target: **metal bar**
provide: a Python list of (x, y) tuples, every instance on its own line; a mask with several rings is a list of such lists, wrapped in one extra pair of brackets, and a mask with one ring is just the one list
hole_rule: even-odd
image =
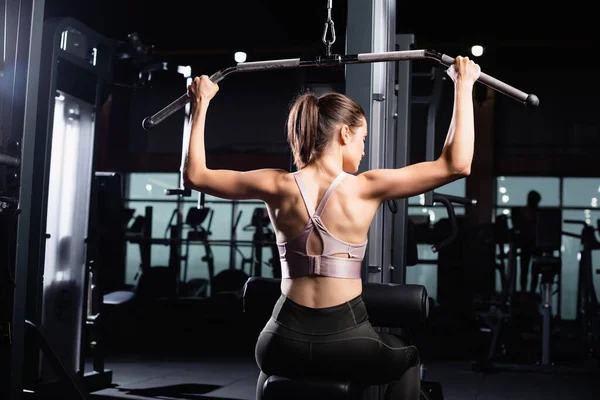
[[(395, 97), (395, 68), (397, 63), (383, 63), (378, 65), (384, 70), (384, 100), (382, 103), (382, 128), (384, 133), (382, 143), (383, 147), (382, 152), (383, 161), (382, 168), (393, 169), (396, 163), (395, 156), (395, 144), (396, 140), (394, 115), (397, 113)], [(393, 261), (394, 245), (394, 219), (395, 215), (390, 207), (386, 203), (382, 210), (383, 216), (383, 226), (382, 283), (392, 283), (394, 267)], [(383, 12), (383, 19), (385, 19), (385, 24), (381, 30), (381, 34), (385, 42), (383, 49), (388, 50), (396, 50), (396, 0), (386, 0), (380, 7)]]
[[(231, 203), (231, 220), (232, 222), (230, 232), (230, 236), (232, 241), (237, 241), (237, 224), (240, 221), (235, 219), (238, 218), (238, 201), (234, 200)], [(237, 253), (233, 245), (230, 249), (229, 260), (229, 269), (235, 269), (236, 264)], [(239, 215), (241, 218), (241, 210)]]
[(426, 54), (426, 50), (403, 50), (401, 51), (396, 51), (373, 53), (364, 53), (356, 55), (358, 62), (365, 63), (385, 62), (390, 61), (399, 61), (414, 60), (423, 59), (427, 58)]
[[(368, 120), (371, 126), (369, 130), (370, 144), (368, 161), (365, 165), (370, 170), (382, 169), (386, 168), (385, 154), (388, 134), (387, 130), (386, 117), (388, 98), (388, 84), (390, 80), (388, 73), (388, 63), (379, 63), (370, 66), (370, 81), (369, 100), (371, 104), (371, 116)], [(386, 207), (380, 207), (373, 218), (368, 235), (369, 243), (366, 256), (369, 269), (368, 282), (389, 283), (389, 267), (390, 261), (385, 251), (389, 248), (389, 243), (385, 243), (390, 239), (391, 232), (386, 232)], [(372, 23), (370, 31), (371, 43), (369, 50), (380, 51), (390, 51), (389, 34), (388, 29), (395, 32), (395, 28), (390, 25), (390, 16), (388, 12), (388, 1), (384, 0), (373, 1), (371, 7), (371, 19)], [(368, 80), (366, 76), (355, 84)], [(359, 61), (359, 55), (355, 58)]]
[[(412, 62), (403, 63), (398, 62), (396, 66), (396, 88), (397, 92), (396, 99), (395, 129), (394, 130), (396, 140), (395, 147), (395, 163), (394, 168), (401, 168), (409, 165), (410, 159), (411, 106), (412, 90)], [(394, 268), (392, 276), (392, 282), (400, 284), (406, 283), (406, 251), (407, 245), (406, 226), (408, 215), (408, 199), (397, 199), (398, 210), (394, 217), (393, 239), (394, 249), (392, 257), (392, 264)], [(414, 42), (414, 35), (410, 34), (402, 34), (396, 36), (396, 45), (401, 49), (409, 48)]]
[(439, 243), (432, 246), (432, 251), (437, 252), (448, 245), (455, 240), (458, 235), (458, 227), (454, 210), (453, 203), (457, 203), (465, 205), (472, 205), (477, 204), (477, 200), (461, 197), (441, 194), (432, 192), (432, 205), (436, 203), (442, 203), (445, 207), (448, 213), (448, 216), (451, 223), (452, 231), (451, 235), (443, 240)]
[[(345, 94), (352, 98), (363, 107), (369, 131), (364, 149), (365, 155), (359, 167), (359, 173), (369, 170), (373, 149), (373, 143), (375, 139), (372, 132), (373, 121), (372, 114), (373, 105), (372, 90), (372, 66), (365, 64), (360, 65), (349, 65), (345, 67)], [(356, 0), (348, 0), (347, 11), (347, 22), (345, 48), (345, 53), (351, 53), (370, 50), (373, 44), (372, 36), (372, 14), (373, 6), (372, 1)], [(363, 281), (368, 282), (370, 261), (366, 252), (363, 264)], [(367, 249), (377, 244), (370, 235)], [(374, 218), (369, 231), (377, 230), (376, 222), (377, 218)]]
[[(11, 11), (6, 14), (19, 30), (15, 38), (19, 42), (11, 42), (9, 46), (18, 43), (19, 47), (14, 56), (14, 60), (20, 67), (14, 71), (14, 80), (22, 79), (26, 82), (22, 95), (19, 101), (23, 101), (24, 113), (21, 126), (11, 126), (9, 134), (14, 138), (22, 138), (19, 202), (20, 213), (17, 234), (17, 243), (15, 273), (16, 286), (13, 299), (12, 345), (11, 354), (9, 400), (16, 400), (23, 397), (23, 372), (25, 353), (24, 343), (26, 311), (28, 298), (27, 291), (29, 281), (30, 249), (28, 245), (31, 232), (32, 209), (37, 200), (32, 198), (35, 163), (36, 127), (38, 108), (38, 90), (40, 74), (41, 50), (45, 0), (30, 0), (18, 2), (7, 2), (7, 7), (11, 5)], [(20, 8), (20, 15), (16, 14), (16, 7)]]
[[(175, 201), (171, 199), (152, 199), (130, 198), (126, 198), (124, 202), (130, 202), (153, 203), (175, 203)], [(204, 204), (206, 205), (213, 204), (227, 204), (227, 205), (231, 204), (231, 200), (206, 200)], [(249, 205), (264, 205), (264, 202), (260, 201), (255, 201), (245, 200), (240, 204)], [(183, 200), (183, 204), (192, 204), (199, 205), (200, 202), (197, 200)]]
[[(239, 63), (238, 65), (218, 71), (209, 77), (212, 82), (218, 83), (231, 73), (242, 72), (271, 70), (306, 67), (330, 67), (350, 64), (432, 59), (448, 67), (453, 64), (455, 59), (451, 57), (433, 50), (406, 50), (404, 51), (396, 51), (372, 53), (365, 53), (346, 55), (334, 55), (327, 57), (319, 57), (314, 60), (303, 60), (299, 58)], [(537, 107), (540, 102), (535, 94), (528, 94), (482, 72), (478, 81), (506, 95), (531, 107)], [(145, 130), (151, 129), (186, 105), (191, 100), (186, 92), (174, 101), (153, 115), (143, 119), (142, 125)]]
[(199, 244), (203, 245), (207, 244), (211, 246), (239, 246), (250, 247), (259, 244), (265, 246), (272, 246), (276, 245), (276, 241), (264, 241), (242, 240), (217, 239), (211, 240), (191, 240), (183, 238), (136, 237), (128, 237), (126, 240), (131, 243), (140, 244), (146, 244), (167, 245), (184, 243), (195, 244)]
[(52, 365), (52, 367), (59, 378), (63, 380), (72, 391), (72, 395), (76, 396), (77, 399), (87, 400), (91, 398), (80, 376), (76, 373), (68, 368), (65, 361), (61, 359), (59, 355), (51, 345), (42, 331), (42, 328), (33, 322), (25, 319), (25, 324), (34, 335), (38, 345)]
[(450, 201), (451, 203), (455, 203), (463, 205), (473, 205), (477, 204), (477, 200), (469, 198), (450, 195), (445, 194), (441, 194), (435, 193), (435, 194), (439, 199), (439, 197), (443, 197)]

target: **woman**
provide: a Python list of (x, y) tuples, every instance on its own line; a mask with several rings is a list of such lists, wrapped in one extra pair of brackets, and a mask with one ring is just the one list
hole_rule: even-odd
[(324, 94), (318, 98), (311, 94), (300, 95), (292, 105), (287, 122), (288, 138), (298, 172), (290, 173), (284, 170), (266, 169), (245, 172), (209, 169), (205, 162), (204, 129), (208, 105), (219, 88), (205, 76), (197, 77), (188, 88), (193, 102), (192, 128), (184, 175), (186, 187), (218, 197), (229, 199), (259, 199), (265, 202), (276, 234), (282, 265), (281, 296), (274, 308), (272, 316), (259, 336), (256, 348), (256, 359), (261, 371), (257, 387), (257, 400), (262, 397), (262, 387), (268, 375), (275, 374), (291, 377), (312, 374), (316, 376), (356, 380), (371, 384), (387, 384), (387, 398), (419, 399), (419, 360), (417, 350), (392, 335), (374, 332), (361, 298), (362, 284), (360, 271), (371, 221), (383, 201), (410, 197), (428, 191), (470, 174), (474, 143), (473, 85), (480, 75), (479, 66), (465, 57), (457, 57), (455, 63), (448, 71), (455, 85), (454, 111), (447, 138), (441, 155), (436, 161), (424, 162), (398, 169), (378, 169), (355, 175), (364, 154), (364, 145), (368, 132), (363, 109), (348, 97), (334, 93)]

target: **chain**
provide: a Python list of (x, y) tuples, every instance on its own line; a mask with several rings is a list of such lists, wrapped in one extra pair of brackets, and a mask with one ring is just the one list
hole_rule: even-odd
[[(335, 31), (334, 27), (334, 23), (332, 19), (332, 0), (327, 0), (327, 19), (325, 23), (323, 35), (322, 40), (326, 47), (326, 56), (331, 56), (331, 46), (335, 43), (336, 39)], [(329, 29), (331, 32), (331, 40), (327, 40), (327, 33)]]

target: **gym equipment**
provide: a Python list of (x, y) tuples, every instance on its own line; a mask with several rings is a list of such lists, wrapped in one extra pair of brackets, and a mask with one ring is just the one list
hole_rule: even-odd
[[(135, 291), (137, 300), (145, 302), (151, 301), (161, 298), (175, 298), (177, 294), (178, 283), (179, 279), (179, 265), (159, 266), (151, 266), (151, 245), (157, 243), (158, 238), (152, 238), (152, 230), (153, 210), (153, 206), (146, 206), (144, 215), (136, 217), (134, 222), (127, 232), (125, 237), (128, 242), (138, 244), (140, 252), (140, 269), (134, 279), (139, 279)], [(163, 239), (162, 243), (170, 246), (170, 255), (169, 260), (172, 264), (174, 257), (174, 251), (178, 253), (181, 239)], [(176, 244), (177, 249), (173, 250)]]
[[(38, 117), (37, 96), (40, 73), (41, 55), (41, 40), (44, 18), (44, 6), (38, 7), (39, 2), (32, 0), (18, 0), (1, 3), (4, 16), (3, 29), (3, 55), (0, 100), (0, 123), (3, 129), (0, 133), (2, 160), (4, 167), (0, 168), (0, 184), (2, 188), (1, 235), (3, 251), (5, 244), (7, 250), (1, 273), (3, 285), (0, 306), (0, 328), (2, 336), (0, 348), (0, 369), (5, 372), (0, 375), (0, 398), (10, 400), (22, 399), (23, 394), (23, 376), (27, 309), (27, 274), (32, 259), (28, 245), (30, 233), (37, 234), (36, 230), (30, 227), (30, 221), (36, 217), (38, 200), (31, 195), (34, 190), (34, 177), (38, 176), (34, 159), (37, 140), (36, 122)], [(5, 166), (18, 164), (20, 168)]]
[[(94, 363), (94, 370), (86, 372), (83, 356), (92, 346), (95, 353), (102, 344), (96, 340), (86, 341), (102, 322), (97, 305), (102, 303), (100, 290), (91, 290), (100, 282), (95, 280), (96, 273), (94, 241), (95, 227), (89, 217), (90, 205), (93, 201), (92, 188), (97, 110), (101, 108), (103, 100), (102, 86), (111, 81), (113, 43), (71, 18), (43, 20), (43, 2), (20, 1), (10, 3), (6, 19), (19, 30), (27, 31), (27, 35), (19, 35), (14, 52), (8, 50), (6, 66), (13, 62), (16, 71), (5, 71), (5, 76), (19, 76), (17, 85), (10, 90), (15, 96), (13, 121), (22, 121), (12, 128), (3, 121), (3, 126), (22, 135), (17, 141), (23, 144), (20, 175), (19, 202), (21, 213), (18, 220), (15, 272), (16, 286), (14, 296), (9, 399), (21, 398), (25, 395), (56, 392), (69, 396), (68, 388), (82, 385), (73, 380), (75, 376), (84, 381), (86, 390), (96, 390), (110, 386), (113, 372), (105, 369), (101, 359)], [(33, 327), (37, 334), (30, 336), (24, 333)], [(72, 393), (79, 397), (85, 397), (77, 390)]]
[(102, 294), (122, 290), (125, 285), (125, 261), (126, 255), (125, 234), (126, 226), (133, 215), (134, 210), (123, 208), (123, 197), (122, 190), (123, 182), (120, 174), (112, 172), (103, 172), (99, 171), (94, 173), (94, 186), (96, 193), (95, 207), (91, 209), (90, 215), (96, 219), (98, 228), (95, 232), (96, 236), (97, 248), (103, 251), (98, 251), (94, 261), (99, 265), (106, 266), (96, 273), (96, 278), (101, 281)]
[[(484, 369), (498, 356), (498, 346), (502, 347), (501, 355), (506, 352), (505, 343), (500, 342), (501, 336), (504, 332), (505, 326), (512, 316), (512, 308), (516, 282), (516, 271), (517, 249), (515, 237), (517, 233), (508, 227), (508, 218), (505, 214), (497, 217), (493, 227), (492, 237), (497, 247), (498, 263), (494, 262), (493, 271), (500, 273), (501, 290), (499, 294), (495, 294), (495, 286), (494, 284), (493, 293), (478, 306), (488, 308), (475, 311), (476, 318), (483, 324), (480, 331), (491, 333), (490, 343), (484, 358), (474, 363), (474, 369)], [(509, 247), (507, 252), (505, 246)], [(493, 278), (495, 282), (495, 273)]]
[[(577, 296), (576, 319), (583, 348), (583, 356), (586, 358), (591, 356), (600, 360), (600, 309), (593, 279), (592, 251), (600, 249), (600, 243), (596, 238), (596, 232), (600, 230), (600, 220), (596, 221), (598, 226), (596, 229), (585, 221), (567, 219), (563, 223), (581, 225), (582, 229), (580, 234), (574, 234), (570, 232), (562, 232), (564, 235), (580, 239), (581, 243), (578, 280)], [(600, 270), (596, 270), (596, 274), (600, 274)]]
[[(364, 283), (362, 295), (372, 326), (377, 327), (402, 328), (402, 338), (409, 343), (416, 332), (423, 327), (427, 320), (429, 309), (429, 301), (426, 289), (420, 285), (383, 284), (375, 283)], [(263, 396), (264, 400), (283, 399), (293, 400), (298, 399), (355, 399), (369, 392), (369, 388), (358, 385), (351, 381), (337, 381), (314, 378), (293, 379), (277, 376), (270, 376), (263, 387)], [(252, 277), (245, 283), (243, 294), (243, 310), (257, 326), (264, 325), (270, 317), (273, 307), (281, 294), (279, 279)], [(426, 397), (428, 384), (423, 384), (422, 393)]]
[(258, 207), (254, 209), (250, 224), (243, 228), (244, 231), (254, 231), (252, 242), (256, 244), (252, 248), (251, 254), (249, 258), (244, 258), (242, 264), (242, 270), (245, 264), (251, 262), (251, 267), (249, 271), (250, 276), (262, 277), (263, 256), (262, 251), (266, 242), (271, 252), (271, 258), (265, 264), (269, 265), (272, 269), (274, 278), (281, 278), (281, 267), (279, 253), (276, 241), (275, 233), (270, 228), (271, 224), (266, 207)]
[(536, 250), (532, 261), (533, 267), (537, 268), (541, 277), (541, 296), (540, 311), (542, 323), (541, 328), (541, 343), (540, 356), (538, 362), (534, 363), (503, 362), (494, 360), (496, 348), (501, 334), (505, 333), (503, 328), (513, 316), (512, 306), (514, 289), (516, 258), (515, 232), (511, 233), (509, 240), (508, 267), (502, 293), (500, 299), (502, 303), (498, 303), (499, 310), (487, 314), (486, 317), (496, 316), (495, 324), (488, 323), (493, 333), (492, 342), (488, 351), (487, 358), (473, 363), (474, 370), (481, 371), (506, 370), (552, 373), (558, 372), (577, 373), (590, 373), (586, 367), (572, 367), (565, 365), (556, 365), (551, 356), (552, 348), (551, 344), (553, 319), (552, 312), (552, 296), (555, 292), (553, 288), (560, 276), (562, 263), (561, 256), (562, 234), (562, 209), (549, 207), (539, 209), (536, 223), (535, 238), (535, 246)]
[[(520, 226), (518, 222), (513, 222), (513, 227), (509, 229), (506, 216), (499, 216), (494, 227), (494, 238), (499, 249), (498, 256), (500, 263), (493, 268), (500, 273), (502, 290), (498, 296), (492, 296), (486, 303), (489, 309), (476, 312), (476, 316), (483, 324), (481, 330), (492, 334), (488, 350), (485, 356), (473, 363), (473, 370), (484, 371), (502, 369), (509, 369), (526, 370), (534, 367), (514, 359), (512, 363), (499, 361), (500, 358), (512, 355), (518, 351), (509, 346), (516, 346), (522, 339), (522, 333), (515, 319), (515, 301), (517, 273), (517, 259), (519, 252), (519, 244)], [(560, 254), (561, 239), (560, 220), (560, 209), (538, 209), (538, 218), (536, 226), (536, 253), (532, 260), (532, 271), (538, 267), (542, 277), (541, 285), (542, 301), (540, 305), (540, 311), (542, 315), (541, 359), (538, 365), (540, 370), (549, 366), (550, 340), (550, 324), (552, 316), (552, 287), (554, 283), (554, 278), (558, 277), (560, 283), (560, 267), (561, 263)], [(519, 215), (519, 208), (514, 208), (512, 215)], [(509, 247), (505, 252), (505, 245)]]
[[(522, 340), (524, 325), (520, 324), (516, 317), (520, 310), (518, 306), (525, 311), (527, 303), (516, 298), (517, 276), (517, 262), (523, 241), (522, 234), (521, 207), (512, 207), (511, 212), (512, 227), (508, 228), (508, 217), (504, 215), (498, 216), (493, 227), (493, 235), (497, 248), (498, 263), (494, 264), (494, 270), (500, 274), (501, 292), (486, 301), (488, 309), (477, 311), (476, 316), (483, 324), (481, 330), (492, 334), (487, 354), (485, 360), (477, 361), (482, 368), (495, 365), (498, 358), (508, 356), (513, 353), (517, 353), (518, 349), (509, 349), (510, 345), (515, 345)], [(542, 294), (544, 294), (544, 284), (552, 283), (551, 279), (556, 278), (558, 304), (561, 304), (561, 282), (560, 273), (551, 274), (552, 270), (549, 264), (550, 258), (539, 258), (537, 264), (533, 256), (532, 261), (532, 275), (537, 273), (537, 266), (545, 270), (541, 276), (547, 280), (542, 284)], [(550, 229), (553, 234), (557, 234), (555, 223), (547, 212), (553, 211), (543, 211), (540, 223), (551, 224), (545, 228)], [(540, 237), (540, 246), (544, 246), (543, 239), (548, 237), (546, 233)], [(560, 311), (556, 311), (559, 317)], [(556, 241), (556, 236), (552, 240)]]
[(20, 159), (17, 157), (13, 157), (8, 155), (2, 154), (0, 154), (0, 166), (18, 167), (20, 164)]
[(451, 234), (439, 243), (432, 246), (432, 251), (435, 253), (446, 247), (456, 239), (459, 233), (459, 230), (454, 209), (453, 204), (469, 205), (473, 205), (477, 204), (477, 200), (464, 197), (443, 194), (435, 192), (432, 192), (432, 204), (441, 203), (446, 208), (451, 229)]
[[(255, 209), (251, 223), (243, 229), (254, 231), (253, 240), (215, 240), (209, 239), (213, 215), (213, 210), (205, 206), (189, 208), (185, 224), (178, 228), (167, 227), (166, 232), (173, 231), (183, 232), (184, 228), (189, 228), (187, 237), (152, 237), (152, 207), (147, 205), (144, 216), (137, 216), (126, 234), (126, 241), (139, 245), (141, 262), (138, 289), (142, 293), (152, 297), (203, 297), (207, 295), (207, 285), (210, 284), (210, 296), (217, 293), (239, 293), (250, 273), (262, 274), (262, 248), (270, 247), (273, 256), (269, 263), (273, 269), (274, 274), (280, 273), (279, 257), (274, 234), (266, 224), (269, 222), (264, 207)], [(252, 247), (250, 258), (243, 257), (241, 269), (230, 268), (214, 274), (214, 257), (212, 251), (212, 246), (226, 246), (239, 251), (239, 247)], [(209, 275), (209, 282), (201, 279), (187, 281), (187, 273), (189, 266), (189, 249), (191, 245), (202, 245), (205, 249), (206, 255), (201, 259), (207, 263)], [(184, 261), (183, 278), (180, 277), (179, 262), (168, 266), (151, 266), (151, 245), (170, 245), (170, 260), (178, 259)], [(251, 264), (250, 271), (246, 272), (244, 267), (247, 262)], [(208, 217), (208, 224), (205, 229), (200, 226)], [(179, 248), (185, 246), (185, 254), (181, 254)], [(235, 225), (239, 222), (241, 214), (238, 214)]]
[[(172, 222), (179, 210), (175, 209), (168, 224), (163, 238), (152, 237), (152, 226), (153, 210), (152, 206), (146, 206), (144, 216), (137, 216), (132, 226), (128, 229), (125, 237), (128, 242), (138, 244), (140, 251), (140, 275), (136, 275), (136, 279), (140, 277), (137, 290), (154, 298), (165, 297), (173, 298), (178, 296), (189, 297), (201, 297), (206, 295), (208, 285), (214, 276), (214, 261), (209, 238), (213, 215), (213, 210), (203, 206), (199, 208), (193, 207), (189, 209), (185, 222), (178, 226), (173, 226)], [(187, 277), (189, 266), (189, 245), (203, 245), (207, 254), (201, 259), (207, 263), (209, 280), (196, 279), (188, 281)], [(156, 244), (169, 245), (169, 266), (151, 266), (151, 246)], [(209, 222), (207, 228), (200, 226), (207, 218)], [(175, 233), (175, 238), (166, 237), (168, 232)], [(187, 229), (187, 236), (183, 238), (183, 229)], [(185, 245), (185, 254), (181, 253), (181, 246)], [(182, 278), (181, 261), (184, 261)]]
[[(183, 278), (180, 278), (179, 296), (183, 295), (195, 297), (202, 297), (207, 296), (208, 285), (213, 281), (214, 275), (214, 257), (209, 242), (209, 238), (212, 232), (210, 230), (214, 214), (214, 210), (207, 207), (201, 206), (201, 208), (193, 207), (190, 208), (186, 217), (184, 228), (189, 226), (189, 229), (185, 243), (185, 255), (180, 256), (184, 263)], [(208, 281), (204, 279), (193, 279), (188, 281), (187, 277), (189, 262), (189, 253), (190, 243), (196, 241), (204, 244), (205, 254), (201, 260), (207, 263), (209, 277)], [(201, 226), (208, 216), (209, 217), (206, 229)]]
[[(170, 196), (176, 196), (176, 207), (173, 211), (164, 234), (164, 238), (179, 239), (183, 236), (183, 216), (184, 198), (191, 196), (191, 190), (175, 188), (176, 189), (165, 189), (165, 195)], [(183, 259), (181, 252), (181, 244), (175, 241), (169, 242), (169, 255), (168, 268), (172, 270), (176, 281), (176, 285), (178, 286), (180, 280), (181, 270), (181, 262)], [(172, 223), (174, 219), (176, 223)]]
[[(254, 210), (249, 224), (243, 227), (243, 231), (252, 231), (253, 233), (250, 256), (246, 258), (240, 250), (238, 246), (239, 241), (231, 241), (232, 248), (240, 254), (243, 259), (239, 270), (234, 267), (221, 271), (214, 280), (212, 293), (229, 292), (237, 295), (242, 289), (249, 276), (262, 277), (262, 271), (263, 263), (272, 267), (273, 271), (273, 275), (276, 279), (281, 277), (281, 267), (279, 259), (279, 255), (274, 232), (269, 228), (270, 222), (266, 207), (257, 207)], [(267, 247), (271, 250), (272, 256), (268, 262), (263, 261), (263, 247)], [(239, 223), (243, 211), (240, 211), (233, 226), (233, 232), (235, 232)], [(248, 270), (246, 273), (246, 265), (248, 265)]]
[(438, 223), (444, 225), (448, 223), (448, 229), (445, 229), (441, 232), (430, 225), (428, 215), (422, 218), (426, 220), (425, 224), (416, 224), (414, 215), (410, 220), (407, 231), (409, 238), (409, 242), (415, 242), (408, 247), (409, 257), (412, 261), (406, 265), (415, 265), (421, 263), (429, 263), (429, 260), (419, 260), (416, 253), (416, 249), (417, 243), (424, 243), (431, 244), (432, 252), (438, 253), (453, 243), (457, 238), (459, 234), (459, 229), (454, 208), (454, 204), (467, 205), (465, 206), (477, 204), (477, 200), (464, 197), (443, 194), (431, 191), (432, 201), (432, 205), (437, 204), (442, 204), (445, 208), (448, 214), (448, 218), (440, 220)]
[[(449, 68), (456, 59), (433, 50), (407, 50), (377, 53), (368, 53), (349, 55), (338, 55), (320, 56), (313, 60), (303, 60), (299, 58), (238, 63), (237, 65), (220, 70), (209, 77), (214, 84), (220, 82), (228, 75), (232, 73), (308, 67), (332, 67), (349, 64), (432, 59)], [(528, 94), (482, 72), (478, 81), (530, 107), (536, 107), (540, 104), (538, 97), (533, 94)], [(191, 101), (190, 96), (186, 93), (153, 115), (145, 118), (142, 122), (142, 126), (147, 130), (151, 129), (179, 110)]]
[(560, 228), (562, 225), (562, 210), (558, 208), (539, 209), (538, 212), (536, 231), (536, 249), (538, 253), (533, 257), (533, 264), (539, 267), (542, 278), (541, 282), (542, 290), (542, 316), (543, 320), (542, 337), (542, 350), (541, 365), (544, 366), (550, 365), (550, 343), (552, 311), (552, 300), (554, 277), (560, 275), (562, 264), (561, 256), (562, 232)]

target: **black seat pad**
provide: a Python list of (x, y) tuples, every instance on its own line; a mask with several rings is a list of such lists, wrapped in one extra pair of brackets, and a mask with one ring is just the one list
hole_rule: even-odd
[(270, 376), (266, 381), (263, 387), (263, 398), (266, 400), (276, 400), (280, 399), (293, 400), (321, 399), (338, 400), (359, 399), (366, 387), (348, 380), (322, 380), (318, 378), (304, 378), (290, 379), (279, 376)]

